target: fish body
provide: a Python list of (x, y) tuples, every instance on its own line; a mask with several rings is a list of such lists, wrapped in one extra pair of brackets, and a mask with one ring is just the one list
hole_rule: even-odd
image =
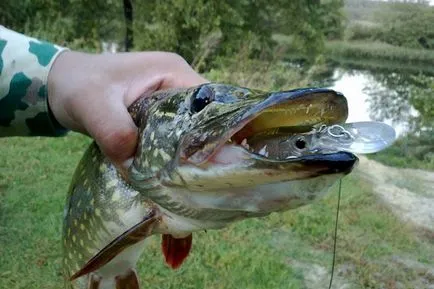
[[(78, 165), (71, 184), (66, 204), (63, 235), (65, 288), (93, 289), (140, 288), (135, 270), (136, 264), (145, 247), (146, 238), (155, 234), (162, 234), (162, 250), (168, 265), (173, 268), (179, 268), (191, 249), (193, 231), (223, 228), (233, 222), (298, 208), (322, 197), (334, 183), (352, 170), (358, 158), (349, 152), (335, 152), (307, 151), (300, 136), (316, 127), (345, 122), (348, 113), (347, 102), (343, 95), (327, 89), (302, 89), (278, 92), (266, 92), (222, 84), (209, 83), (190, 88), (162, 91), (136, 101), (129, 110), (139, 130), (138, 147), (132, 164), (128, 170), (117, 169), (101, 152), (95, 143), (91, 144)], [(281, 142), (289, 138), (295, 142)]]

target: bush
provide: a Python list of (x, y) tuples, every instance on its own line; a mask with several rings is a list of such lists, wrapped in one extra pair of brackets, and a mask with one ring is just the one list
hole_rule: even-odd
[[(434, 171), (434, 142), (432, 135), (425, 134), (421, 135), (410, 134), (398, 140), (395, 144), (383, 151), (375, 154), (367, 155), (370, 158), (381, 162), (387, 165), (399, 167), (431, 170)], [(431, 144), (425, 142), (427, 141), (431, 142)]]
[(426, 5), (407, 3), (396, 3), (390, 4), (390, 8), (387, 12), (379, 11), (376, 13), (375, 17), (382, 27), (383, 27), (382, 32), (376, 35), (376, 39), (393, 45), (411, 48), (434, 49), (434, 7)]
[(418, 63), (422, 64), (429, 63), (434, 63), (434, 52), (427, 50), (414, 49), (402, 47), (397, 47), (386, 43), (376, 42), (357, 42), (335, 41), (326, 43), (327, 54), (333, 56), (339, 56), (357, 59), (378, 59), (394, 61), (398, 61), (406, 63)]
[[(263, 58), (267, 56), (272, 58), (272, 48), (275, 44), (272, 39), (273, 33), (282, 33), (292, 36), (299, 44), (300, 48), (314, 59), (322, 50), (324, 37), (336, 38), (340, 35), (342, 14), (338, 10), (343, 4), (341, 0), (331, 0), (326, 3), (310, 0), (307, 6), (305, 1), (267, 1), (263, 0), (255, 1), (251, 0), (233, 1), (226, 0), (220, 1), (210, 1), (171, 0), (167, 1), (156, 1), (136, 2), (135, 11), (135, 44), (137, 50), (159, 49), (173, 51), (179, 53), (190, 63), (199, 62), (205, 67), (210, 67), (210, 63), (220, 56), (233, 56), (249, 45), (249, 58)], [(216, 35), (221, 35), (217, 40)]]
[(377, 34), (378, 35), (382, 33), (381, 27), (376, 24), (368, 22), (357, 22), (349, 25), (346, 30), (345, 37), (346, 40), (357, 41), (366, 40), (371, 41), (377, 38)]

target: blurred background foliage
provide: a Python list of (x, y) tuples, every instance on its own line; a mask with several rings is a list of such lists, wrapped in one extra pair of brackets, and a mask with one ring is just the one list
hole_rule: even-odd
[[(152, 0), (150, 1), (133, 1), (134, 50), (147, 50), (152, 49), (173, 51), (182, 55), (187, 61), (192, 62), (206, 46), (212, 44), (214, 51), (207, 56), (211, 58), (232, 55), (238, 51), (241, 46), (248, 45), (251, 50), (251, 56), (255, 57), (267, 51), (272, 54), (270, 50), (273, 44), (272, 37), (273, 33), (281, 33), (292, 36), (297, 40), (300, 49), (310, 54), (319, 53), (325, 38), (340, 38), (343, 32), (342, 22), (343, 18), (342, 10), (343, 0), (318, 1), (320, 0), (296, 1), (281, 0), (269, 2), (264, 0), (216, 1), (171, 0), (165, 1)], [(90, 1), (86, 0), (37, 0), (33, 1), (2, 1), (0, 5), (0, 22), (19, 31), (78, 49), (102, 51), (102, 41), (122, 43), (125, 29), (124, 3), (131, 1), (101, 0)]]
[[(388, 89), (367, 88), (371, 96), (370, 103), (372, 114), (377, 120), (405, 118), (409, 125), (409, 132), (403, 145), (393, 148), (413, 162), (416, 157), (421, 167), (434, 168), (433, 104), (434, 46), (434, 7), (424, 0), (405, 1), (331, 0), (235, 0), (145, 0), (23, 0), (21, 1), (0, 1), (0, 23), (17, 31), (79, 50), (93, 52), (158, 50), (173, 51), (183, 56), (193, 67), (213, 80), (266, 89), (284, 89), (302, 86), (334, 84), (334, 71), (340, 67), (350, 71), (363, 71), (371, 74), (374, 80)], [(386, 151), (387, 159), (393, 164), (410, 162), (394, 162), (395, 153)], [(411, 114), (412, 110), (417, 111), (418, 115)]]

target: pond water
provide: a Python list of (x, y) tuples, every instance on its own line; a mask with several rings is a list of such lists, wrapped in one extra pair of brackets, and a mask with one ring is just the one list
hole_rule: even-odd
[(411, 103), (411, 95), (415, 93), (415, 88), (417, 88), (417, 77), (424, 77), (428, 75), (403, 72), (399, 73), (391, 71), (376, 71), (351, 69), (339, 67), (334, 67), (325, 86), (331, 88), (344, 94), (348, 100), (349, 114), (347, 122), (368, 121), (382, 121), (394, 127), (398, 136), (404, 135), (410, 128), (410, 119), (417, 116), (418, 112), (414, 108)]
[[(369, 101), (372, 96), (366, 91), (374, 87), (386, 90), (389, 88), (383, 87), (382, 84), (374, 80), (368, 72), (360, 71), (351, 73), (345, 70), (338, 69), (334, 72), (333, 79), (336, 79), (333, 85), (328, 87), (344, 94), (347, 98), (349, 110), (349, 114), (347, 122), (370, 121), (377, 120), (373, 116), (373, 108)], [(385, 118), (382, 121), (392, 126), (398, 135), (402, 135), (408, 128), (408, 123), (404, 120), (399, 121)]]

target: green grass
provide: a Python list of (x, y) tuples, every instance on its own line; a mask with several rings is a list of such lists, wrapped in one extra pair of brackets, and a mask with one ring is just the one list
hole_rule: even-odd
[(434, 56), (434, 50), (414, 49), (395, 46), (380, 42), (360, 41), (330, 41), (325, 43), (326, 53), (327, 57), (340, 62), (345, 62), (357, 64), (367, 67), (374, 67), (397, 68), (409, 70), (433, 72)]
[[(404, 168), (422, 169), (427, 170), (434, 171), (434, 157), (431, 156), (430, 159), (422, 160), (417, 159), (411, 156), (403, 156), (395, 152), (396, 147), (391, 147), (382, 152), (374, 154), (368, 156), (369, 158), (377, 161), (389, 166)], [(398, 152), (401, 153), (401, 151)]]
[[(383, 42), (368, 40), (363, 41), (353, 40), (336, 40), (334, 41), (326, 41), (323, 54), (326, 59), (336, 62), (342, 67), (361, 69), (368, 69), (394, 71), (399, 71), (413, 73), (426, 72), (424, 73), (434, 74), (434, 50), (408, 48), (391, 45)], [(279, 46), (285, 48), (286, 54), (284, 58), (289, 61), (307, 59), (308, 57), (299, 49), (291, 36), (280, 34), (274, 34), (273, 38)]]
[(395, 167), (421, 169), (434, 171), (434, 147), (430, 136), (424, 138), (410, 135), (399, 138), (392, 146), (380, 152), (368, 155), (369, 158), (380, 162), (386, 165)]
[[(139, 268), (143, 288), (226, 288), (303, 288), (303, 271), (290, 265), (295, 261), (318, 264), (330, 270), (333, 242), (332, 236), (337, 199), (336, 186), (325, 199), (314, 204), (295, 211), (272, 215), (261, 219), (253, 219), (237, 223), (223, 230), (203, 232), (194, 235), (192, 254), (180, 270), (173, 271), (164, 266), (158, 235), (149, 239), (149, 247), (140, 259)], [(76, 134), (56, 139), (44, 138), (18, 138), (0, 139), (0, 224), (0, 288), (62, 288), (60, 239), (63, 206), (70, 179), (77, 163), (90, 139)], [(410, 225), (400, 222), (371, 192), (371, 187), (361, 181), (355, 174), (345, 178), (343, 182), (341, 210), (338, 239), (338, 267), (344, 264), (351, 264), (353, 269), (343, 274), (357, 288), (389, 288), (393, 282), (400, 282), (407, 288), (414, 288), (414, 282), (420, 278), (420, 271), (402, 268), (391, 260), (393, 256), (407, 257), (432, 266), (434, 262), (434, 243), (427, 238), (417, 234)]]

